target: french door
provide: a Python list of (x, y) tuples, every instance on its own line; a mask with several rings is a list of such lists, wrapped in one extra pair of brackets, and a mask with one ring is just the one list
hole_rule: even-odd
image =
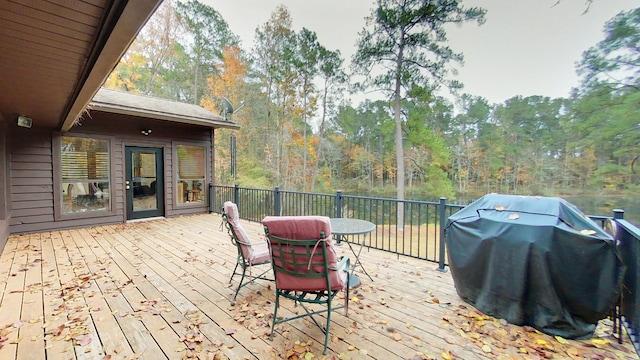
[(163, 148), (125, 146), (125, 183), (127, 216), (127, 220), (164, 216), (164, 193)]

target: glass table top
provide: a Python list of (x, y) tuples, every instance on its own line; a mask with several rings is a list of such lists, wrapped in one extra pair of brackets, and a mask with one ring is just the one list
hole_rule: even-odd
[(345, 218), (330, 218), (331, 228), (331, 233), (338, 235), (349, 235), (364, 234), (369, 233), (375, 230), (376, 225), (370, 222), (365, 220)]

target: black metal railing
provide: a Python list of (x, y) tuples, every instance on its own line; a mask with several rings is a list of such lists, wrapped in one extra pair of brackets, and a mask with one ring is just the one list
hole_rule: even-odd
[[(334, 194), (326, 194), (283, 191), (276, 187), (272, 190), (244, 188), (237, 186), (215, 186), (210, 183), (210, 212), (220, 212), (225, 201), (231, 200), (237, 204), (242, 218), (246, 220), (260, 222), (266, 215), (319, 215), (333, 217), (346, 217), (367, 220), (377, 225), (375, 230), (369, 235), (355, 240), (363, 243), (366, 247), (437, 263), (439, 271), (446, 271), (447, 260), (444, 231), (448, 217), (463, 208), (465, 205), (447, 204), (445, 197), (436, 202), (418, 201), (346, 195), (339, 191)], [(628, 335), (632, 339), (637, 352), (640, 352), (640, 274), (637, 270), (640, 262), (640, 229), (624, 219), (624, 211), (616, 209), (613, 216), (588, 216), (602, 227), (611, 218), (617, 225), (618, 232), (616, 237), (626, 270), (624, 279), (620, 309)], [(403, 220), (399, 221), (401, 215)]]
[[(210, 211), (219, 213), (225, 201), (230, 200), (237, 203), (242, 219), (260, 222), (266, 215), (319, 215), (338, 218), (345, 217), (366, 220), (376, 224), (376, 229), (370, 234), (353, 240), (362, 242), (366, 247), (438, 263), (439, 269), (444, 270), (447, 265), (443, 233), (448, 217), (465, 206), (446, 204), (446, 198), (441, 198), (439, 202), (416, 201), (346, 195), (339, 191), (333, 194), (307, 193), (281, 190), (277, 187), (273, 190), (242, 188), (238, 186), (210, 186)], [(401, 215), (403, 220), (399, 221)]]
[(638, 271), (638, 267), (640, 260), (640, 229), (623, 219), (624, 211), (620, 210), (614, 210), (614, 219), (617, 229), (616, 240), (618, 240), (621, 254), (623, 262), (626, 267), (622, 290), (620, 309), (620, 313), (623, 317), (625, 326), (628, 334), (630, 338), (633, 342), (637, 353), (640, 353), (640, 293), (639, 289), (640, 281), (640, 274)]

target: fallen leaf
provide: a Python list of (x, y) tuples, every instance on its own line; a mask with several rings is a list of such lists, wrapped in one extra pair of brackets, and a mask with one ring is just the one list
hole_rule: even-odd
[(562, 337), (560, 336), (555, 336), (555, 339), (560, 343), (564, 345), (565, 344), (569, 344), (569, 341), (568, 341)]
[(592, 343), (598, 345), (605, 345), (609, 343), (609, 341), (605, 339), (591, 339)]
[(85, 346), (91, 343), (92, 342), (92, 338), (90, 336), (86, 335), (83, 335), (77, 338), (76, 337), (76, 341), (79, 346)]
[(567, 354), (573, 357), (577, 357), (579, 354), (579, 352), (577, 348), (570, 348), (566, 350)]
[(444, 360), (453, 360), (454, 358), (453, 353), (452, 355), (451, 351), (445, 351), (447, 352), (442, 352), (441, 355)]

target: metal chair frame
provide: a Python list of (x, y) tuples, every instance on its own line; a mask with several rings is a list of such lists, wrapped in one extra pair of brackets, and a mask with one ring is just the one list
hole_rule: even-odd
[[(229, 280), (229, 285), (233, 283), (233, 278), (237, 275), (241, 276), (239, 283), (230, 305), (235, 305), (239, 290), (257, 279), (261, 280), (274, 281), (274, 277), (268, 277), (267, 274), (272, 270), (270, 266), (266, 270), (260, 269), (259, 275), (253, 275), (252, 272), (253, 267), (270, 264), (270, 260), (252, 263), (251, 259), (246, 258), (242, 247), (255, 245), (255, 243), (249, 243), (241, 241), (238, 236), (235, 228), (230, 219), (228, 214), (223, 209), (222, 214), (223, 222), (231, 239), (232, 243), (236, 246), (237, 254), (236, 263)], [(249, 270), (247, 274), (247, 269)]]
[[(332, 301), (342, 289), (332, 289), (330, 272), (343, 270), (348, 273), (350, 264), (349, 258), (342, 258), (337, 264), (336, 268), (330, 268), (327, 258), (327, 243), (322, 231), (319, 239), (303, 240), (287, 239), (269, 234), (267, 226), (264, 230), (270, 242), (272, 258), (271, 262), (276, 280), (276, 292), (275, 305), (270, 339), (272, 341), (275, 325), (308, 316), (325, 335), (323, 352), (326, 356), (329, 336), (329, 331), (331, 319), (331, 311), (344, 308), (347, 316), (349, 293), (349, 278), (347, 275), (345, 305), (332, 306)], [(301, 280), (324, 279), (326, 286), (321, 290), (295, 290), (279, 288), (277, 279), (279, 275), (286, 274)], [(305, 311), (305, 313), (291, 317), (278, 319), (277, 314), (281, 297), (293, 300), (296, 304), (300, 304)], [(326, 313), (326, 324), (322, 325), (313, 315)], [(318, 304), (326, 306), (323, 310), (312, 310), (304, 304)], [(320, 269), (325, 270), (320, 272), (309, 269)]]

